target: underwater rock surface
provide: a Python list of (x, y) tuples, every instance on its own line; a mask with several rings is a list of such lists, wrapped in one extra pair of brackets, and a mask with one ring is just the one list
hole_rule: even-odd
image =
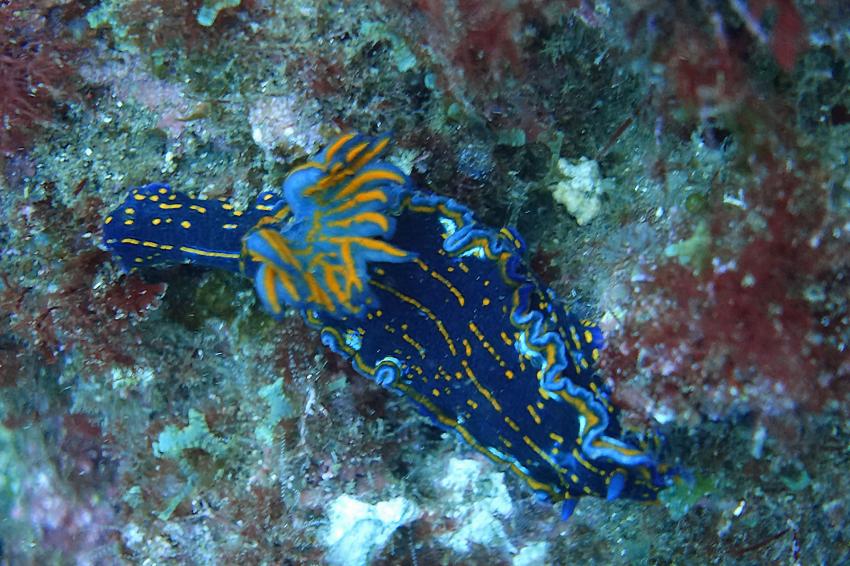
[[(775, 0), (717, 5), (459, 0), (362, 3), (286, 1), (221, 2), (12, 0), (0, 7), (0, 31), (11, 40), (0, 55), (0, 205), (5, 213), (0, 232), (0, 508), (0, 561), (11, 563), (327, 563), (338, 551), (327, 539), (339, 501), (358, 501), (373, 534), (349, 555), (373, 564), (692, 563), (842, 563), (848, 561), (848, 389), (850, 326), (850, 220), (848, 15), (841, 4)], [(392, 132), (396, 148), (387, 158), (421, 189), (462, 204), (486, 227), (515, 226), (526, 242), (525, 261), (583, 319), (598, 321), (607, 346), (600, 351), (599, 372), (626, 430), (656, 430), (667, 461), (679, 466), (683, 480), (661, 492), (659, 505), (586, 499), (566, 523), (517, 478), (431, 423), (407, 403), (357, 375), (289, 308), (272, 320), (242, 276), (187, 266), (125, 274), (100, 245), (105, 214), (122, 202), (128, 189), (164, 179), (182, 192), (247, 210), (264, 191), (274, 191), (327, 140), (348, 131)], [(552, 194), (566, 179), (559, 164), (585, 163), (598, 167), (594, 182), (572, 187), (573, 213)], [(371, 521), (380, 504), (404, 501), (391, 519)]]

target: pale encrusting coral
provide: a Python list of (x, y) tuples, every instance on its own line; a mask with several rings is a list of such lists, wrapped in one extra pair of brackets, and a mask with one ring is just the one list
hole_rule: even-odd
[[(843, 563), (848, 559), (847, 436), (850, 325), (850, 231), (848, 14), (840, 3), (781, 0), (722, 3), (406, 0), (375, 3), (253, 0), (238, 2), (110, 0), (83, 2), (34, 0), (0, 3), (0, 28), (10, 40), (0, 51), (0, 83), (13, 81), (1, 97), (0, 357), (0, 561), (11, 563), (312, 563), (356, 561), (379, 564), (690, 563)], [(661, 505), (584, 500), (566, 523), (550, 505), (539, 503), (517, 478), (465, 447), (396, 398), (351, 372), (294, 313), (278, 322), (265, 315), (249, 283), (236, 276), (189, 267), (124, 275), (99, 246), (102, 217), (124, 199), (128, 188), (158, 181), (207, 199), (225, 198), (243, 209), (263, 190), (278, 190), (287, 173), (342, 130), (377, 134), (390, 129), (398, 147), (389, 157), (422, 188), (455, 198), (490, 226), (515, 226), (527, 241), (529, 264), (584, 317), (600, 321), (607, 340), (600, 366), (627, 423), (659, 430), (665, 459), (681, 468), (683, 480), (663, 493)], [(360, 525), (370, 538), (360, 547), (343, 544), (345, 525)]]

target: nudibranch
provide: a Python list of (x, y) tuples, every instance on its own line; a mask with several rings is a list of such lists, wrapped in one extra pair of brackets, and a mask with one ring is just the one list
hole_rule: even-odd
[(288, 307), (300, 311), (307, 322), (321, 333), (322, 343), (349, 360), (358, 373), (408, 398), (424, 414), (497, 463), (511, 470), (545, 501), (564, 501), (564, 515), (571, 513), (578, 498), (585, 495), (653, 501), (670, 476), (645, 439), (621, 430), (616, 410), (595, 367), (604, 341), (597, 325), (577, 317), (526, 267), (523, 240), (511, 229), (496, 230), (480, 224), (469, 209), (454, 200), (416, 189), (402, 171), (381, 158), (390, 138), (345, 134), (287, 176), (281, 194), (265, 191), (244, 211), (222, 201), (194, 199), (159, 182), (131, 190), (126, 200), (105, 218), (104, 243), (127, 271), (155, 265), (189, 263), (237, 271), (252, 279), (263, 305), (275, 318), (284, 316)]

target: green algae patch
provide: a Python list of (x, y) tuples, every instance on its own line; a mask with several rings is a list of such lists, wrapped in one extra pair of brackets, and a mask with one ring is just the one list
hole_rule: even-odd
[(710, 256), (709, 252), (711, 241), (711, 236), (707, 222), (701, 221), (696, 227), (691, 237), (670, 245), (663, 251), (667, 257), (674, 257), (684, 266), (689, 267), (699, 274), (706, 267), (710, 260)]
[(261, 423), (255, 430), (255, 436), (260, 443), (267, 446), (271, 446), (274, 441), (274, 430), (277, 425), (282, 419), (291, 418), (295, 414), (291, 404), (284, 393), (283, 386), (283, 378), (278, 378), (275, 382), (263, 387), (259, 391), (259, 396), (268, 404), (269, 408), (268, 413)]
[(214, 24), (219, 12), (228, 8), (238, 7), (242, 0), (205, 0), (197, 13), (196, 20), (201, 26), (210, 27)]
[(688, 513), (690, 509), (704, 497), (716, 490), (714, 479), (710, 476), (697, 476), (693, 482), (679, 480), (672, 486), (660, 492), (659, 496), (659, 500), (664, 504), (673, 520), (677, 521), (681, 519)]
[(189, 449), (199, 449), (216, 458), (220, 458), (224, 456), (227, 449), (227, 443), (214, 435), (210, 430), (203, 414), (194, 409), (189, 409), (187, 426), (182, 428), (171, 425), (167, 426), (159, 435), (157, 439), (153, 444), (153, 454), (159, 458), (167, 458), (177, 461), (182, 459), (183, 451)]

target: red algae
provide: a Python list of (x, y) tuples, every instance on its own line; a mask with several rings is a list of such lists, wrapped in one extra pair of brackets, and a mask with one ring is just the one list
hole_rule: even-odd
[(60, 10), (66, 10), (59, 2), (38, 2), (23, 0), (11, 0), (0, 5), (0, 33), (3, 37), (3, 44), (0, 50), (0, 153), (10, 154), (25, 148), (33, 134), (45, 123), (49, 121), (60, 102), (69, 98), (72, 90), (71, 79), (74, 74), (74, 61), (80, 48), (61, 36), (58, 23), (48, 21), (48, 13), (54, 5), (58, 5)]
[[(608, 337), (610, 346), (602, 363), (618, 383), (616, 396), (638, 413), (646, 412), (663, 420), (676, 417), (687, 421), (701, 413), (718, 419), (749, 410), (767, 414), (785, 414), (799, 409), (822, 410), (829, 401), (844, 401), (848, 392), (845, 344), (849, 329), (846, 316), (825, 316), (824, 304), (846, 301), (846, 285), (841, 283), (850, 264), (845, 251), (848, 241), (837, 219), (829, 215), (827, 174), (790, 123), (790, 109), (781, 101), (756, 95), (756, 85), (748, 78), (746, 58), (724, 35), (708, 38), (679, 20), (671, 43), (662, 51), (676, 101), (695, 115), (715, 115), (734, 128), (741, 154), (732, 167), (750, 178), (741, 191), (743, 201), (727, 198), (736, 191), (718, 181), (713, 188), (716, 202), (708, 212), (710, 239), (702, 244), (711, 266), (687, 266), (665, 259), (644, 266), (645, 276), (634, 285), (624, 324)], [(649, 376), (632, 376), (635, 368), (642, 368)], [(776, 33), (793, 33), (777, 24)], [(816, 299), (813, 290), (829, 294)], [(787, 68), (789, 55), (778, 63)]]

